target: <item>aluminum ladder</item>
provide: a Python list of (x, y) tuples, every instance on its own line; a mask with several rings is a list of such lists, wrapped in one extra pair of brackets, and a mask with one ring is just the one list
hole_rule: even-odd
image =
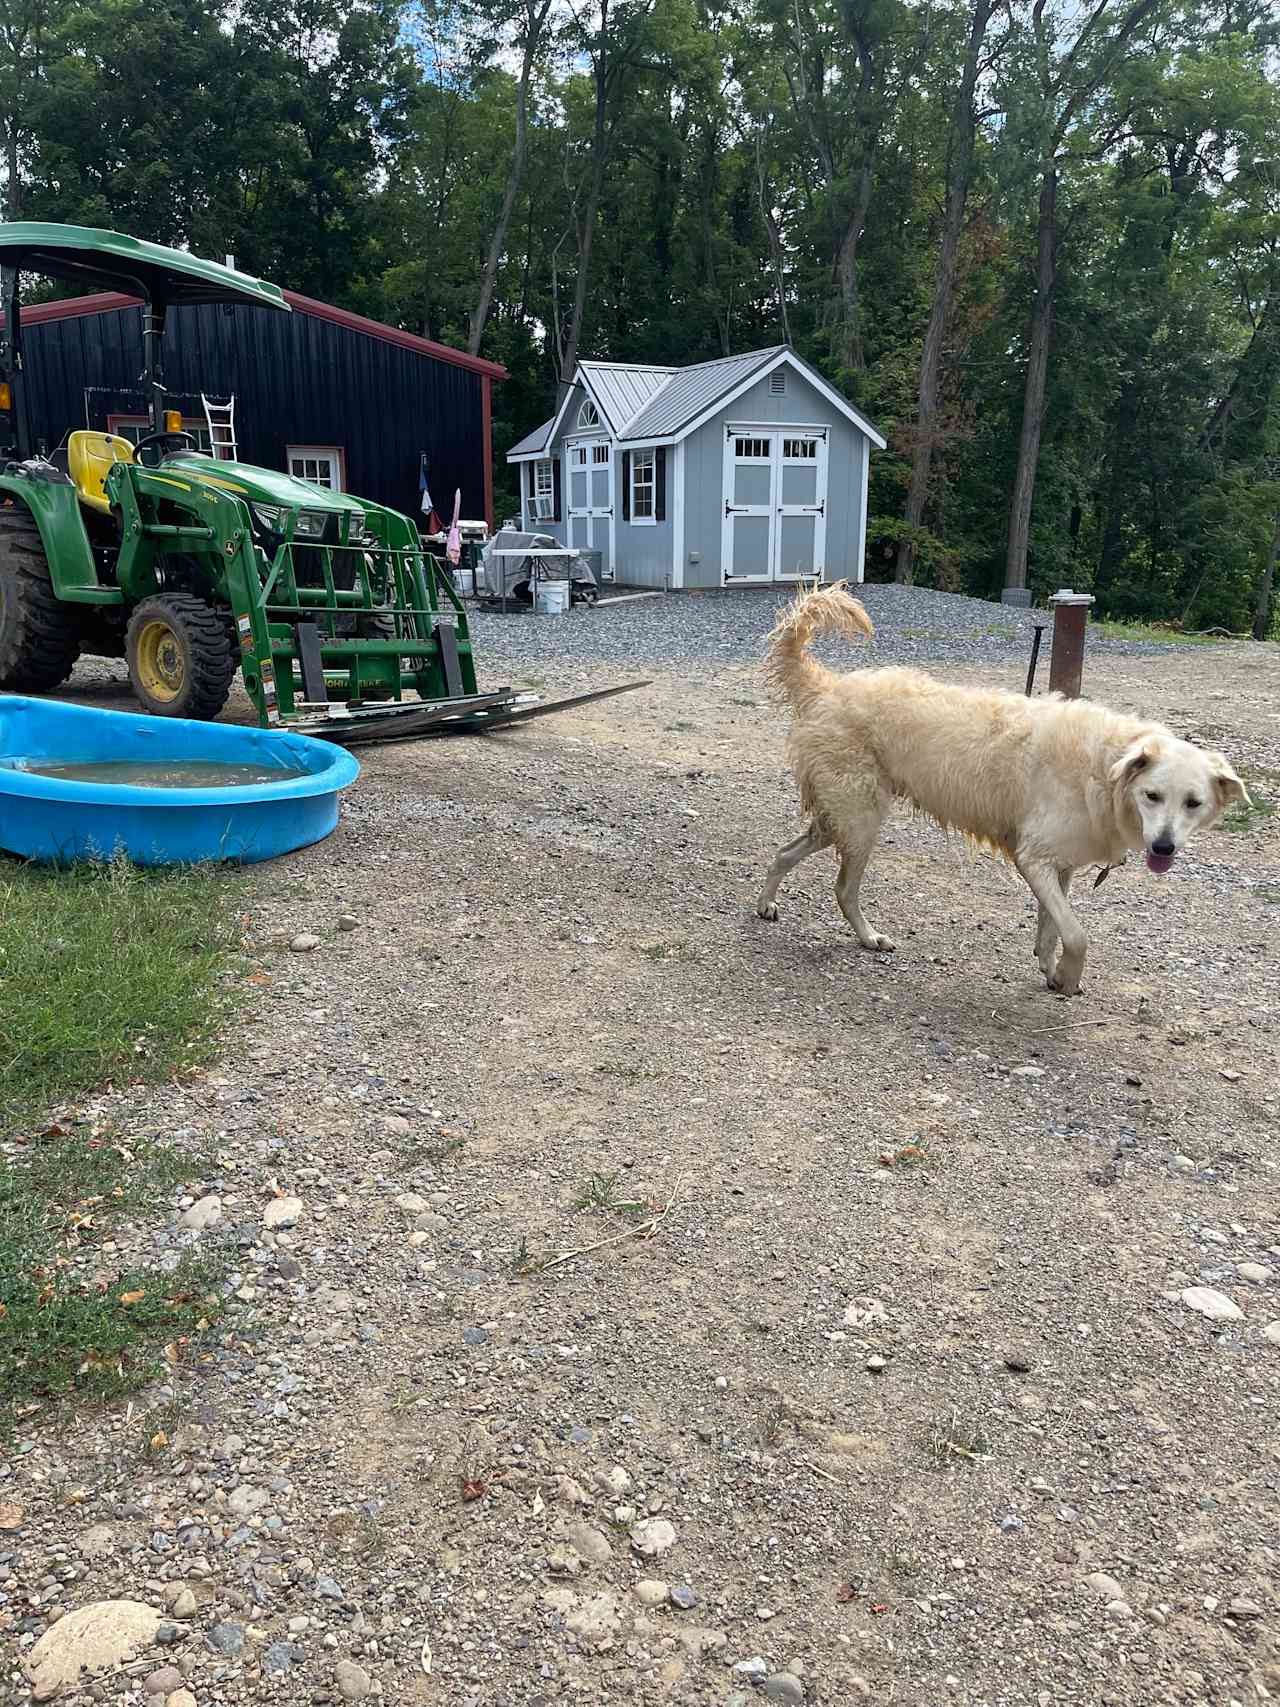
[(224, 402), (216, 402), (201, 393), (201, 400), (209, 433), (211, 453), (216, 460), (237, 460), (237, 444), (234, 425), (235, 399), (234, 394)]

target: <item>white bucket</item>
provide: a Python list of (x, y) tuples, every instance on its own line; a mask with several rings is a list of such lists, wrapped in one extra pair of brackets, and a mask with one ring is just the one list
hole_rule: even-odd
[(541, 582), (537, 589), (535, 604), (537, 614), (550, 615), (564, 614), (569, 608), (570, 598), (570, 585), (567, 581)]

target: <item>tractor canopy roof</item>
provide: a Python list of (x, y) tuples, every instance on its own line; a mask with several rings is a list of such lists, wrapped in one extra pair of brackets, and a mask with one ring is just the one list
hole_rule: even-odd
[(141, 296), (158, 306), (210, 303), (238, 303), (291, 311), (280, 288), (210, 260), (110, 231), (49, 222), (0, 222), (0, 266)]

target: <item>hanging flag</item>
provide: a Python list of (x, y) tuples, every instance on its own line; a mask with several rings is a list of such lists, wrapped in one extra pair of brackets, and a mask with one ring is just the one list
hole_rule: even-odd
[(456, 489), (452, 524), (447, 537), (446, 554), (450, 563), (455, 566), (459, 565), (461, 553), (461, 543), (459, 522), (461, 503), (461, 496), (460, 489)]

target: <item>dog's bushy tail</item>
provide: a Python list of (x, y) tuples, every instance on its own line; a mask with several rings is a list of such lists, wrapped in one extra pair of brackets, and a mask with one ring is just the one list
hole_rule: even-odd
[(849, 639), (874, 638), (874, 628), (863, 605), (851, 595), (844, 581), (800, 593), (780, 614), (766, 645), (764, 671), (771, 693), (797, 710), (829, 681), (832, 673), (810, 656), (807, 649), (814, 635), (824, 631), (839, 632)]

